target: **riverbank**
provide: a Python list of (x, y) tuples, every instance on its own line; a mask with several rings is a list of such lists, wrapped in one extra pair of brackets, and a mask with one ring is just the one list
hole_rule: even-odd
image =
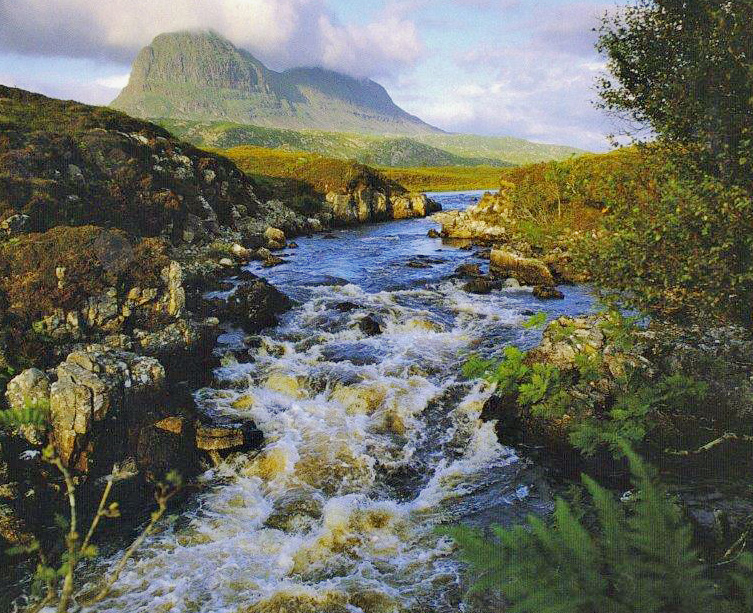
[[(277, 200), (259, 198), (260, 188), (227, 160), (178, 141), (162, 129), (111, 110), (55, 100), (4, 86), (0, 94), (5, 133), (0, 148), (0, 400), (7, 409), (0, 441), (0, 534), (5, 544), (26, 547), (38, 540), (54, 558), (61, 552), (52, 528), (55, 515), (67, 513), (62, 477), (38, 452), (48, 446), (75, 478), (82, 523), (95, 511), (103, 477), (117, 465), (119, 476), (112, 495), (121, 502), (123, 531), (128, 534), (151, 506), (153, 486), (171, 470), (178, 470), (187, 482), (230, 453), (258, 448), (264, 437), (251, 421), (241, 424), (197, 411), (192, 394), (209, 382), (222, 356), (215, 352), (217, 339), (232, 326), (250, 336), (275, 323), (292, 301), (260, 277), (243, 270), (252, 260), (267, 268), (285, 263), (278, 254), (295, 246), (290, 239), (344, 225), (393, 218), (412, 218), (436, 210), (430, 200), (394, 184), (371, 183), (368, 172), (330, 200), (322, 199), (308, 215)], [(22, 563), (3, 564), (4, 573), (27, 572)], [(39, 413), (34, 425), (13, 425)]]
[[(659, 470), (682, 501), (706, 556), (720, 558), (746, 530), (752, 510), (745, 476), (753, 465), (750, 452), (753, 432), (749, 417), (751, 365), (745, 356), (753, 339), (746, 327), (673, 307), (684, 291), (680, 283), (675, 292), (646, 286), (645, 290), (660, 307), (644, 320), (625, 317), (612, 307), (599, 317), (532, 321), (532, 325), (546, 326), (541, 344), (522, 354), (514, 352), (488, 364), (469, 364), (472, 375), (490, 380), (498, 389), (484, 410), (484, 418), (496, 420), (498, 437), (507, 444), (533, 450), (536, 463), (548, 466), (565, 483), (576, 483), (583, 471), (618, 491), (630, 487), (628, 466), (621, 454), (618, 441), (626, 441)], [(634, 149), (560, 163), (507, 170), (499, 193), (486, 195), (466, 211), (445, 211), (432, 218), (442, 225), (441, 236), (486, 247), (492, 271), (508, 276), (531, 274), (529, 282), (551, 278), (561, 291), (568, 283), (617, 278), (625, 267), (616, 251), (608, 262), (599, 251), (622, 226), (612, 215), (624, 214), (627, 227), (639, 225), (620, 198), (632, 202), (632, 214), (650, 221), (648, 201), (663, 198), (662, 184), (642, 154)], [(477, 289), (494, 287), (494, 276), (475, 283)]]

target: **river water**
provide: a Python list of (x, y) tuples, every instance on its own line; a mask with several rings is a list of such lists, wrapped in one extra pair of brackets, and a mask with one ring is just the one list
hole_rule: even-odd
[[(111, 597), (96, 606), (97, 612), (308, 613), (445, 612), (463, 610), (461, 568), (449, 540), (437, 534), (436, 526), (460, 521), (476, 525), (520, 521), (527, 513), (545, 511), (550, 501), (534, 467), (498, 443), (492, 424), (479, 421), (480, 410), (489, 393), (482, 385), (463, 380), (459, 369), (469, 354), (499, 355), (506, 345), (532, 346), (541, 333), (521, 327), (528, 311), (547, 311), (552, 317), (588, 311), (593, 305), (586, 288), (566, 287), (564, 301), (539, 302), (528, 289), (496, 291), (486, 297), (465, 293), (452, 273), (461, 262), (487, 263), (468, 251), (425, 236), (435, 223), (422, 219), (370, 225), (300, 240), (285, 264), (271, 269), (249, 268), (270, 280), (299, 303), (276, 328), (264, 331), (250, 363), (238, 364), (231, 359), (215, 372), (215, 386), (195, 394), (200, 410), (236, 421), (253, 420), (265, 435), (265, 445), (258, 454), (233, 456), (201, 477), (207, 486), (188, 512), (153, 536), (124, 572)], [(432, 194), (447, 209), (468, 207), (480, 192)], [(219, 352), (237, 351), (245, 341), (242, 333), (230, 330), (220, 340)], [(368, 337), (357, 325), (367, 314), (380, 322), (382, 333)]]

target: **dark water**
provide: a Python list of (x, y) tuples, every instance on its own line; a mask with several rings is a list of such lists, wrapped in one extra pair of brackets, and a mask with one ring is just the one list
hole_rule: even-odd
[[(545, 310), (551, 317), (588, 311), (593, 304), (586, 287), (565, 287), (565, 301), (539, 302), (528, 289), (496, 291), (487, 296), (468, 295), (451, 273), (463, 262), (487, 263), (468, 251), (425, 236), (434, 223), (424, 219), (380, 224), (333, 232), (334, 240), (321, 236), (298, 239), (285, 264), (271, 269), (252, 267), (300, 303), (263, 337), (250, 363), (239, 364), (230, 356), (215, 373), (216, 385), (195, 394), (200, 409), (238, 421), (253, 420), (265, 435), (265, 447), (257, 456), (235, 455), (203, 476), (209, 488), (190, 515), (153, 538), (119, 582), (119, 591), (96, 611), (157, 611), (218, 613), (252, 611), (383, 613), (400, 612), (446, 612), (464, 610), (460, 566), (449, 540), (438, 535), (436, 526), (459, 521), (478, 525), (519, 521), (525, 514), (547, 508), (549, 497), (529, 465), (497, 442), (493, 424), (480, 422), (480, 410), (491, 392), (484, 384), (462, 380), (460, 368), (469, 355), (496, 356), (509, 344), (529, 346), (537, 342), (541, 332), (522, 328), (528, 312)], [(481, 192), (433, 194), (446, 209), (467, 207)], [(219, 351), (238, 349), (245, 342), (241, 333), (230, 331), (221, 340)], [(365, 316), (379, 322), (380, 332), (370, 337), (358, 325)]]

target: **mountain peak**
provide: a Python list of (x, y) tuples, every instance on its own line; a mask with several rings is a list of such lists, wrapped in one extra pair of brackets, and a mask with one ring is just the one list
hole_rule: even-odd
[(151, 119), (160, 118), (227, 121), (273, 127), (378, 133), (413, 134), (440, 131), (406, 112), (396, 105), (383, 87), (370, 79), (360, 79), (319, 67), (294, 68), (281, 73), (270, 70), (252, 55), (212, 30), (162, 33), (141, 50), (134, 61), (128, 85), (112, 103), (113, 107), (139, 117)]

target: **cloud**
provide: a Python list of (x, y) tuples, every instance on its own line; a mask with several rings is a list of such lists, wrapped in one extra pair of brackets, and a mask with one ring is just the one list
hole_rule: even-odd
[(0, 0), (0, 51), (35, 56), (59, 56), (92, 58), (128, 64), (138, 51), (159, 33), (184, 29), (214, 29), (276, 68), (283, 68), (301, 64), (318, 65), (347, 71), (357, 76), (375, 76), (392, 74), (415, 63), (425, 50), (414, 23), (389, 7), (365, 25), (345, 25), (339, 22), (324, 0), (54, 0)]
[(554, 10), (538, 5), (519, 26), (531, 32), (526, 39), (516, 44), (489, 42), (455, 56), (458, 73), (464, 77), (450, 87), (440, 104), (433, 98), (417, 96), (407, 102), (409, 109), (431, 123), (450, 131), (513, 135), (538, 141), (566, 143), (594, 150), (603, 150), (609, 146), (605, 135), (615, 129), (609, 119), (592, 104), (597, 98), (594, 79), (606, 66), (594, 49), (596, 34), (593, 30), (606, 5), (579, 2), (564, 5)]

